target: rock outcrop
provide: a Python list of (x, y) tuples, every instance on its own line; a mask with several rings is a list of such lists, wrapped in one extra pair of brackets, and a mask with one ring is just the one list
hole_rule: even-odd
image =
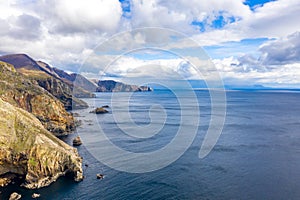
[(82, 164), (82, 160), (79, 156), (76, 149), (68, 145), (46, 130), (37, 118), (30, 113), (20, 108), (18, 108), (0, 99), (0, 175), (11, 174), (16, 174), (24, 177), (24, 186), (28, 188), (38, 188), (47, 186), (53, 182), (59, 177), (68, 174), (73, 175), (75, 181), (79, 181), (83, 179)]
[(52, 132), (56, 135), (62, 135), (74, 130), (76, 125), (73, 116), (65, 110), (64, 105), (56, 98), (46, 90), (40, 87), (35, 80), (30, 80), (22, 74), (18, 73), (12, 65), (5, 63), (0, 61), (0, 97), (7, 102), (15, 106), (22, 108), (35, 115), (42, 123), (46, 129)]
[(98, 86), (96, 90), (98, 92), (145, 92), (152, 91), (152, 88), (145, 86), (130, 85), (119, 82), (118, 82), (111, 80), (104, 80), (102, 81), (98, 81)]

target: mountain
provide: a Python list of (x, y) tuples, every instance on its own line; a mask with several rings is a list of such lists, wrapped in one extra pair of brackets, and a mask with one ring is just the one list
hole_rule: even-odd
[(18, 108), (4, 101), (0, 97), (0, 186), (5, 186), (11, 182), (12, 182), (15, 177), (21, 177), (23, 181), (24, 186), (32, 189), (47, 186), (65, 174), (69, 174), (73, 176), (75, 181), (79, 181), (83, 179), (82, 164), (82, 160), (75, 149), (71, 147), (47, 131), (36, 117), (30, 113), (20, 108)]
[(73, 116), (65, 110), (64, 105), (53, 95), (39, 85), (35, 79), (30, 79), (26, 76), (20, 73), (15, 70), (14, 66), (0, 61), (0, 98), (5, 101), (15, 106), (23, 109), (35, 115), (41, 122), (47, 130), (52, 132), (56, 135), (63, 135), (75, 129), (75, 122)]
[(0, 56), (0, 60), (11, 64), (15, 66), (16, 70), (24, 75), (30, 79), (37, 81), (38, 84), (49, 92), (61, 101), (64, 105), (67, 110), (73, 109), (86, 108), (89, 106), (85, 102), (75, 97), (94, 97), (94, 94), (82, 88), (78, 87), (74, 87), (72, 82), (64, 78), (60, 77), (60, 75), (56, 73), (58, 71), (43, 62), (34, 60), (25, 54), (12, 54), (8, 55)]
[(12, 64), (17, 69), (23, 68), (29, 70), (41, 70), (40, 66), (31, 58), (28, 55), (24, 54), (14, 54), (10, 55), (6, 55), (0, 56), (0, 60), (4, 62)]
[(98, 92), (139, 92), (152, 91), (152, 88), (146, 86), (142, 86), (130, 85), (119, 82), (118, 82), (111, 80), (105, 80), (101, 81), (98, 81), (97, 85), (98, 85), (97, 89), (95, 90)]

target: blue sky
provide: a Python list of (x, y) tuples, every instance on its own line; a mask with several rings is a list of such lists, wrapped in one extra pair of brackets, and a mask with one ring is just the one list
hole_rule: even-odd
[(255, 8), (263, 6), (264, 4), (269, 2), (276, 1), (274, 0), (247, 0), (243, 2), (245, 3), (244, 4), (249, 6), (251, 9), (251, 10), (255, 10)]
[[(109, 78), (120, 77), (130, 74), (134, 76), (133, 72), (141, 65), (166, 65), (175, 70), (180, 70), (184, 77), (188, 79), (197, 78), (191, 68), (194, 61), (205, 72), (205, 68), (201, 65), (209, 58), (225, 84), (238, 85), (261, 85), (279, 87), (300, 87), (300, 33), (300, 25), (299, 21), (300, 5), (299, 0), (279, 0), (275, 1), (263, 0), (179, 0), (175, 1), (159, 0), (64, 0), (60, 1), (52, 0), (39, 1), (9, 0), (0, 2), (0, 54), (17, 53), (26, 53), (36, 59), (45, 61), (54, 66), (69, 71), (78, 72), (93, 78), (99, 76)], [(162, 50), (150, 51), (141, 49), (157, 45)], [(151, 33), (146, 33), (142, 28), (153, 27), (159, 28)], [(163, 29), (180, 33), (178, 37), (158, 29)], [(180, 54), (175, 57), (171, 51)], [(154, 68), (148, 67), (155, 74)], [(139, 71), (138, 76), (145, 75)], [(140, 49), (132, 53), (132, 49)], [(206, 55), (200, 49), (205, 49)], [(167, 70), (166, 75), (171, 72)]]

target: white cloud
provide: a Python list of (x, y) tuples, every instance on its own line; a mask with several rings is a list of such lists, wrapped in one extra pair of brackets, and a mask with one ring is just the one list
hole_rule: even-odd
[(57, 23), (54, 28), (62, 32), (75, 32), (96, 30), (97, 31), (113, 31), (117, 30), (122, 14), (121, 3), (117, 0), (84, 0), (86, 1), (78, 0), (66, 0), (62, 1), (60, 0), (56, 0), (53, 14), (57, 19)]
[[(231, 57), (221, 59), (214, 59), (213, 61), (215, 65), (223, 79), (226, 85), (232, 85), (236, 86), (241, 85), (249, 85), (261, 84), (265, 86), (276, 87), (289, 87), (287, 86), (296, 87), (300, 87), (300, 63), (282, 64), (273, 68), (268, 68), (261, 64), (250, 66), (252, 65), (241, 63), (238, 59)], [(260, 70), (260, 68), (264, 68), (264, 70)]]
[(300, 30), (299, 16), (300, 6), (300, 2), (297, 0), (280, 0), (266, 3), (263, 7), (258, 7), (248, 18), (243, 21), (241, 21), (237, 28), (244, 28), (247, 36), (252, 37), (267, 37), (274, 38), (283, 37), (288, 35), (299, 30)]
[[(257, 56), (247, 55), (240, 56), (235, 52), (231, 57), (215, 60), (216, 65), (226, 79), (247, 80), (256, 81), (272, 80), (266, 76), (273, 76), (275, 81), (282, 83), (285, 81), (289, 83), (297, 82), (297, 78), (293, 74), (298, 74), (293, 68), (298, 69), (299, 57), (299, 32), (289, 37), (285, 37), (300, 30), (299, 16), (300, 8), (300, 0), (281, 0), (265, 3), (262, 7), (258, 7), (253, 11), (240, 0), (233, 1), (229, 0), (193, 0), (189, 1), (181, 0), (176, 1), (156, 0), (130, 0), (131, 12), (126, 14), (126, 18), (122, 17), (122, 6), (118, 0), (45, 0), (41, 1), (37, 0), (30, 1), (10, 0), (0, 2), (0, 53), (15, 53), (22, 52), (28, 54), (36, 59), (42, 59), (57, 67), (61, 67), (70, 71), (78, 71), (81, 64), (90, 54), (92, 56), (86, 61), (91, 71), (98, 73), (105, 73), (103, 67), (114, 58), (113, 51), (125, 52), (137, 48), (157, 47), (167, 50), (180, 49), (187, 52), (187, 56), (194, 57), (188, 49), (201, 46), (216, 45), (223, 46), (222, 42), (234, 41), (238, 42), (243, 39), (260, 37), (276, 39), (265, 44), (256, 50), (261, 56), (259, 60)], [(183, 60), (158, 58), (151, 62), (131, 57), (126, 57), (118, 60), (114, 65), (111, 74), (118, 74), (130, 73), (134, 76), (134, 66), (149, 65), (167, 65), (181, 70), (188, 77), (192, 77), (194, 73)], [(159, 30), (148, 31), (139, 30), (132, 33), (123, 34), (114, 38), (95, 51), (93, 49), (99, 42), (103, 42), (116, 32), (149, 26), (174, 29), (187, 35), (187, 38), (181, 36), (174, 40), (174, 35), (167, 31)], [(213, 28), (212, 24), (221, 14), (224, 18), (225, 26), (220, 29)], [(196, 25), (191, 24), (196, 21), (204, 23), (206, 31), (201, 33)]]
[(262, 58), (261, 59), (264, 64), (269, 65), (287, 64), (288, 63), (300, 62), (300, 32), (295, 32), (287, 37), (278, 39), (278, 40), (267, 42), (268, 43), (262, 45), (259, 49), (262, 54)]

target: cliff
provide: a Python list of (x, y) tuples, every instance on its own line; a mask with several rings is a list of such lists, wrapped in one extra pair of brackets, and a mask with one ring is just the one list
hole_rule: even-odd
[(98, 86), (96, 91), (99, 92), (141, 92), (152, 91), (152, 88), (146, 86), (142, 86), (130, 85), (119, 82), (118, 82), (111, 80), (105, 80), (101, 81), (98, 81)]
[(77, 152), (77, 150), (66, 144), (54, 136), (44, 128), (37, 118), (33, 115), (22, 109), (16, 107), (0, 99), (0, 182), (4, 186), (11, 181), (8, 177), (9, 174), (16, 174), (24, 179), (24, 186), (28, 188), (38, 188), (46, 186), (55, 181), (59, 177), (68, 174), (72, 175), (75, 181), (79, 181), (83, 179), (82, 168), (82, 161)]
[[(49, 92), (61, 101), (64, 105), (67, 110), (85, 108), (89, 107), (85, 102), (75, 97), (83, 97), (88, 98), (96, 96), (94, 94), (82, 88), (76, 86), (70, 81), (62, 77), (60, 77), (60, 73), (57, 73), (57, 71), (44, 62), (34, 60), (25, 54), (13, 54), (9, 55), (0, 56), (0, 60), (4, 61), (15, 66), (16, 70), (32, 80), (36, 80), (38, 84)], [(59, 70), (66, 74), (68, 73)]]
[(52, 132), (56, 135), (60, 135), (64, 134), (75, 129), (75, 124), (73, 116), (66, 111), (63, 104), (51, 94), (46, 90), (40, 87), (38, 83), (34, 80), (30, 80), (22, 74), (18, 73), (12, 65), (0, 61), (0, 98), (13, 105), (22, 108), (35, 115), (39, 119), (46, 129)]
[(51, 67), (47, 64), (41, 61), (37, 61), (37, 63), (43, 70), (48, 72), (49, 73), (54, 77), (60, 80), (69, 86), (71, 90), (71, 92), (75, 97), (82, 98), (93, 98), (96, 96), (92, 93), (95, 92), (96, 85), (87, 79), (83, 76), (79, 74), (73, 73), (70, 74), (64, 71), (54, 67)]

